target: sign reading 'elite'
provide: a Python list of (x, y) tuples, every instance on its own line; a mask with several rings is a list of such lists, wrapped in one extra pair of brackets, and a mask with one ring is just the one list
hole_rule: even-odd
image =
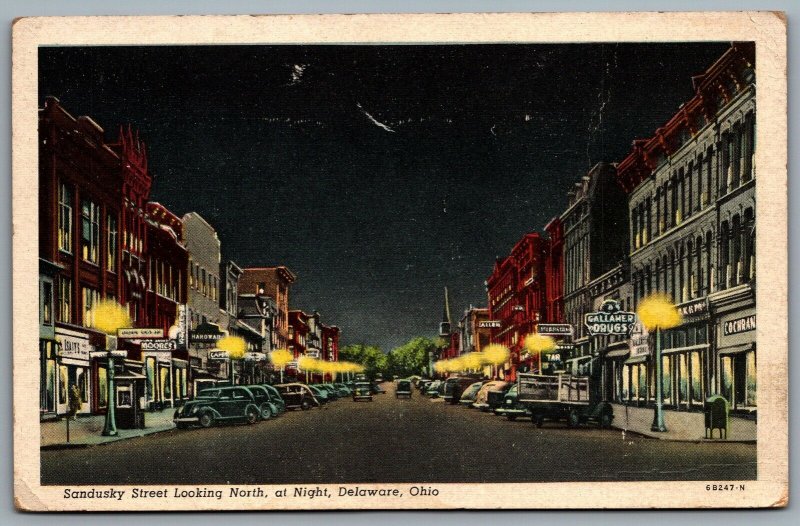
[(625, 335), (629, 334), (636, 320), (636, 313), (622, 311), (618, 301), (609, 299), (604, 301), (598, 312), (585, 314), (585, 324), (588, 330), (591, 335)]

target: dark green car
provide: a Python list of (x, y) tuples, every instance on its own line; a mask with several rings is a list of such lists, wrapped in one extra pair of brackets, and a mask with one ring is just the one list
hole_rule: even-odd
[(352, 395), (353, 401), (366, 400), (373, 401), (373, 393), (371, 384), (368, 382), (356, 382)]
[(248, 388), (241, 386), (233, 386), (208, 389), (203, 390), (193, 399), (187, 402), (175, 412), (173, 420), (177, 428), (185, 428), (191, 425), (198, 425), (202, 427), (210, 427), (218, 423), (233, 422), (245, 422), (249, 424), (255, 424), (260, 419), (260, 411), (253, 394)]

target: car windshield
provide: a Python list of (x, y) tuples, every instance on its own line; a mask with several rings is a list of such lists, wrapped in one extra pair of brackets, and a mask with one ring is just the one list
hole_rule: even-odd
[(402, 382), (398, 382), (397, 388), (400, 389), (406, 390), (410, 389), (410, 382), (406, 381)]
[(517, 385), (515, 384), (508, 390), (507, 395), (510, 395), (515, 396), (517, 393)]
[(473, 383), (475, 384), (470, 385), (464, 394), (464, 395), (468, 395), (470, 396), (474, 395), (479, 391), (483, 384), (479, 383)]

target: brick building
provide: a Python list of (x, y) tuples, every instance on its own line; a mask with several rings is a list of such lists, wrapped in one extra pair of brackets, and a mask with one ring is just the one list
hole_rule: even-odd
[(276, 266), (274, 267), (244, 268), (239, 281), (239, 296), (250, 294), (272, 298), (275, 311), (271, 334), (270, 349), (287, 349), (289, 342), (289, 296), (290, 288), (297, 278), (286, 266)]

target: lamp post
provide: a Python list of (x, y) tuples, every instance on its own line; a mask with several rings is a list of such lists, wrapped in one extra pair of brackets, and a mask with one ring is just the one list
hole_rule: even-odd
[(113, 350), (109, 338), (115, 337), (118, 330), (131, 327), (132, 323), (127, 309), (121, 305), (113, 301), (104, 300), (97, 303), (90, 311), (90, 325), (106, 335), (107, 381), (107, 408), (102, 436), (117, 436), (117, 432), (115, 416), (115, 408), (116, 402), (114, 382), (115, 376), (115, 368)]
[(639, 304), (637, 314), (644, 327), (649, 331), (655, 329), (656, 344), (654, 357), (656, 368), (656, 399), (653, 422), (650, 431), (659, 432), (666, 432), (663, 408), (663, 376), (660, 329), (669, 329), (680, 325), (682, 321), (680, 313), (668, 295), (657, 293), (643, 299)]
[(227, 336), (220, 339), (217, 344), (217, 348), (228, 353), (229, 364), (230, 368), (230, 379), (231, 385), (234, 385), (234, 361), (242, 360), (245, 356), (247, 345), (243, 338), (236, 336)]
[(538, 360), (539, 374), (543, 374), (542, 354), (551, 352), (557, 348), (557, 345), (554, 339), (550, 336), (542, 335), (537, 333), (533, 333), (526, 336), (524, 340), (524, 347), (529, 351), (538, 353)]

